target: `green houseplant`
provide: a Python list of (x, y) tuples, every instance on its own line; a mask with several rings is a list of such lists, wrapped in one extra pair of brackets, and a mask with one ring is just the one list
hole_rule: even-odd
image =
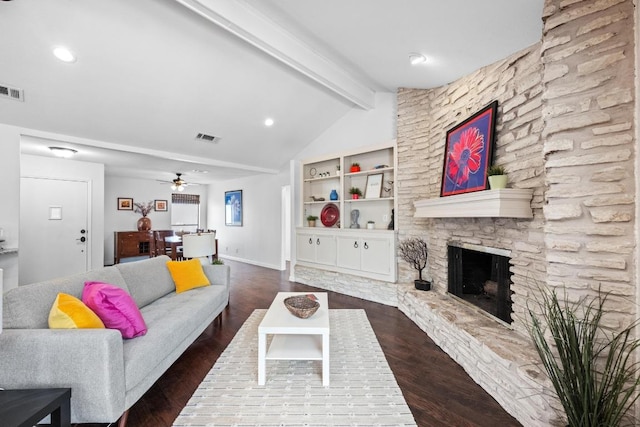
[(507, 175), (506, 175), (504, 167), (499, 165), (491, 165), (487, 170), (487, 175), (490, 189), (506, 188), (508, 179)]
[(362, 196), (362, 193), (360, 189), (356, 187), (352, 187), (349, 189), (349, 193), (352, 195), (352, 199), (360, 199), (358, 198)]
[(317, 216), (313, 215), (308, 215), (306, 218), (308, 222), (308, 226), (311, 227), (315, 227), (316, 225), (316, 221), (318, 218)]
[(634, 359), (634, 355), (640, 344), (640, 340), (634, 337), (635, 322), (618, 332), (606, 327), (603, 318), (605, 314), (604, 306), (608, 295), (599, 292), (597, 297), (584, 297), (576, 303), (561, 301), (555, 290), (543, 289), (537, 312), (529, 308), (529, 332), (546, 371), (563, 406), (570, 427), (618, 426), (622, 424), (634, 425), (628, 412), (638, 398), (640, 366)]

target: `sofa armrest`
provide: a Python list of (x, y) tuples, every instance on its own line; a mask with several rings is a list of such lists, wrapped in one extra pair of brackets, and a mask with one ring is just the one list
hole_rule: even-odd
[(62, 387), (72, 387), (71, 408), (72, 422), (115, 422), (125, 409), (125, 385), (123, 351), (123, 341), (119, 331), (110, 329), (4, 329), (0, 335), (0, 387), (7, 389)]
[(230, 267), (226, 265), (216, 264), (218, 265), (207, 264), (203, 266), (204, 272), (209, 279), (212, 285), (224, 285), (228, 292), (230, 289)]

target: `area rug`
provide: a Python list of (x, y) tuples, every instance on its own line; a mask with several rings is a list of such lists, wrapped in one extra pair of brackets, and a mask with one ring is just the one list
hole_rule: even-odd
[(258, 326), (267, 310), (261, 309), (253, 312), (208, 374), (175, 421), (173, 426), (406, 426), (416, 426), (415, 422), (377, 340), (364, 310), (330, 310), (330, 387), (322, 387), (321, 361), (267, 361), (266, 386), (257, 385), (257, 370)]

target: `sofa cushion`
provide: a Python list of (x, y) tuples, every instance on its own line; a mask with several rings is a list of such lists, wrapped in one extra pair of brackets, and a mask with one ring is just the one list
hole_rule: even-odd
[(85, 281), (101, 281), (110, 283), (128, 291), (127, 285), (119, 271), (114, 267), (106, 267), (84, 273), (74, 275), (16, 287), (5, 292), (3, 296), (4, 303), (3, 316), (3, 327), (10, 329), (47, 329), (49, 312), (57, 294), (61, 292), (81, 298)]
[(156, 257), (128, 263), (119, 264), (115, 266), (120, 272), (128, 286), (129, 293), (132, 297), (140, 309), (161, 297), (175, 291), (175, 286), (170, 274), (165, 263), (171, 259), (163, 255)]
[(118, 329), (124, 338), (134, 338), (143, 335), (147, 333), (147, 327), (143, 318), (134, 300), (127, 292), (120, 288), (106, 283), (98, 282), (86, 282), (82, 296), (82, 301), (100, 317), (106, 327), (112, 329)]
[(166, 265), (170, 272), (174, 282), (175, 283), (176, 293), (181, 293), (192, 289), (211, 285), (210, 284), (209, 280), (205, 274), (199, 259), (195, 258), (187, 261), (167, 261)]
[(63, 293), (59, 293), (54, 302), (49, 314), (48, 322), (51, 329), (73, 329), (96, 328), (105, 328), (104, 324), (97, 315), (80, 300), (74, 296)]

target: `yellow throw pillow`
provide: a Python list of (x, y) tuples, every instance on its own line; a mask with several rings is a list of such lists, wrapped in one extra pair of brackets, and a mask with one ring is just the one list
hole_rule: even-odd
[(49, 328), (54, 329), (67, 329), (106, 328), (100, 318), (79, 299), (71, 295), (63, 293), (59, 293), (56, 298), (50, 311), (48, 320)]
[(167, 261), (167, 266), (170, 272), (176, 287), (176, 294), (200, 287), (209, 286), (210, 282), (204, 272), (199, 259), (195, 258), (187, 261)]

